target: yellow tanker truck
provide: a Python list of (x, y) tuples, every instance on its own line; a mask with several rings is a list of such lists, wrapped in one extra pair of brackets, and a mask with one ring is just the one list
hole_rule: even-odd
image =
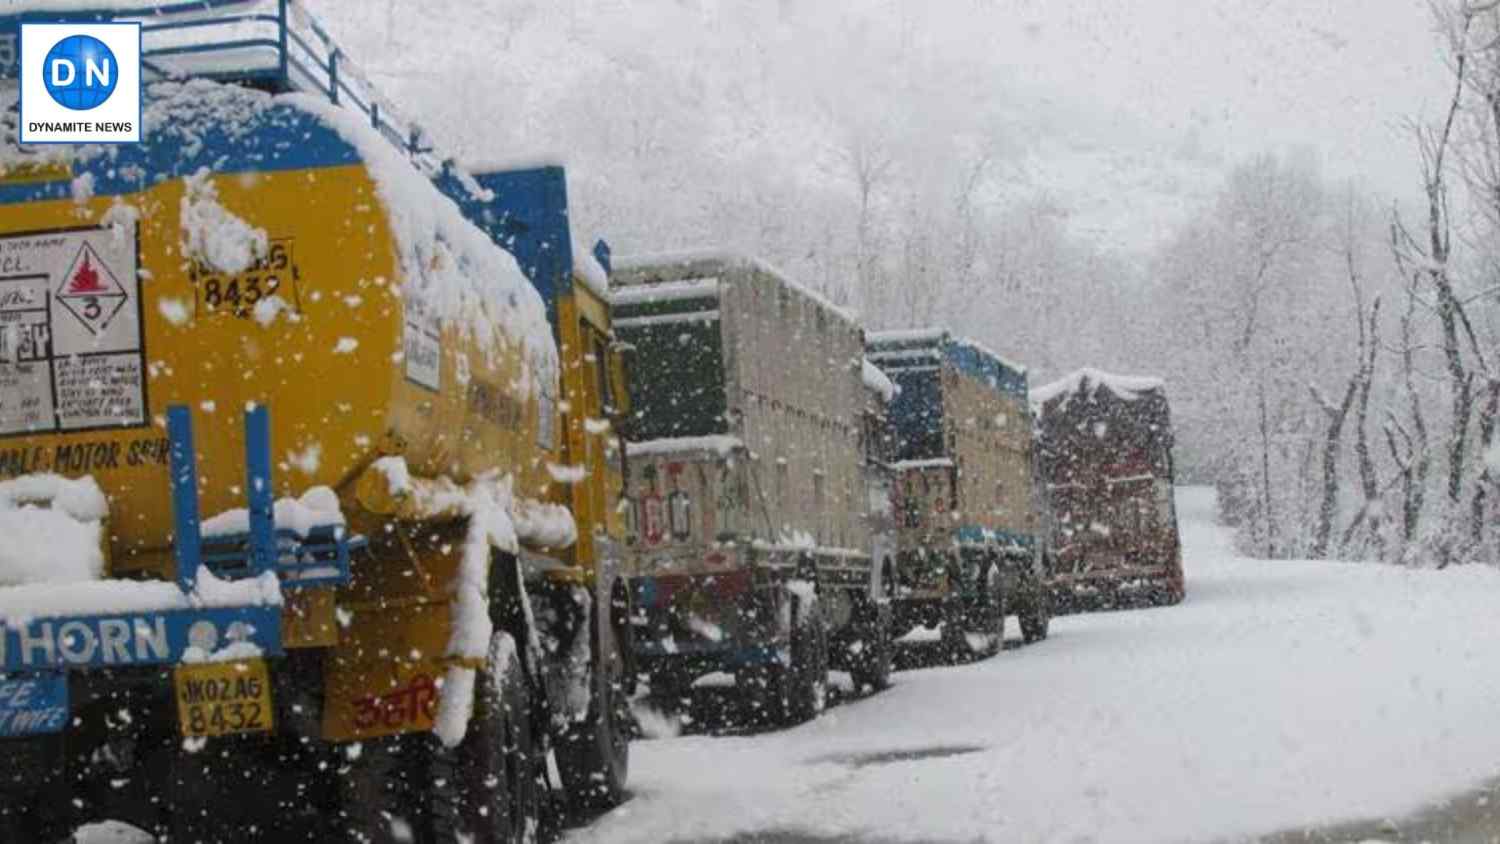
[[(549, 788), (576, 805), (605, 806), (622, 797), (628, 755), (624, 732), (626, 594), (615, 576), (622, 463), (611, 422), (624, 387), (603, 295), (604, 272), (570, 240), (562, 168), (467, 170), (434, 154), (418, 128), (400, 119), (297, 4), (288, 0), (199, 1), (109, 12), (48, 11), (41, 3), (0, 21), (0, 40), (31, 20), (142, 21), (145, 84), (142, 143), (110, 147), (19, 147), (12, 119), (0, 160), (0, 708), (0, 841), (57, 841), (80, 823), (117, 818), (180, 841), (520, 841), (533, 839)], [(15, 64), (0, 67), (0, 95), (15, 99)]]

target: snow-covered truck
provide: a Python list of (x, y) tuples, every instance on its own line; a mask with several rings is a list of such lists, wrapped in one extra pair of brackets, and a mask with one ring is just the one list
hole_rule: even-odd
[(1032, 392), (1039, 419), (1042, 473), (1047, 482), (1053, 512), (1057, 570), (1054, 580), (1055, 601), (1062, 610), (1177, 603), (1184, 597), (1185, 587), (1174, 494), (1173, 431), (1164, 383), (1155, 377), (1121, 376), (1085, 368)]
[(862, 329), (850, 316), (761, 262), (745, 257), (702, 253), (647, 257), (616, 262), (611, 277), (615, 330), (629, 350), (631, 410), (625, 431), (634, 661), (658, 697), (673, 701), (696, 677), (713, 672), (731, 672), (768, 721), (788, 724), (812, 717), (824, 706), (828, 668), (847, 669), (861, 686), (883, 687), (891, 664), (885, 603), (879, 600), (871, 550), (861, 433), (865, 409)]
[(899, 640), (921, 627), (940, 630), (945, 648), (958, 657), (993, 653), (1002, 647), (1005, 616), (1017, 614), (1026, 642), (1045, 638), (1051, 613), (1047, 584), (1050, 556), (1046, 551), (1045, 506), (1036, 472), (1034, 438), (1026, 370), (971, 340), (956, 338), (940, 328), (875, 332), (867, 337), (867, 357), (900, 387), (890, 406), (890, 422), (895, 434), (893, 495), (898, 525), (893, 615), (894, 633)]
[(535, 835), (553, 754), (565, 796), (577, 804), (606, 804), (622, 796), (628, 747), (618, 726), (626, 591), (615, 575), (623, 523), (612, 515), (621, 478), (608, 398), (623, 388), (599, 268), (571, 245), (561, 169), (471, 173), (440, 156), (292, 0), (198, 0), (189, 4), (33, 2), (0, 20), (0, 42), (12, 45), (22, 21), (141, 21), (146, 88), (140, 144), (27, 148), (15, 142), (16, 53), (0, 51), (0, 94), (8, 107), (0, 160), (0, 752), (0, 842), (59, 841), (78, 824), (109, 817), (183, 841), (524, 841)]

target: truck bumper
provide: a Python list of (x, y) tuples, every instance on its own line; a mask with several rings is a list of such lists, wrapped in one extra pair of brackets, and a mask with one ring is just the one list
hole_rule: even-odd
[(685, 676), (766, 664), (779, 660), (789, 641), (777, 596), (768, 574), (748, 567), (708, 574), (667, 574), (631, 578), (633, 645), (637, 669), (654, 677), (669, 672)]
[(1055, 615), (1060, 614), (1166, 605), (1180, 602), (1184, 596), (1184, 586), (1181, 574), (1168, 567), (1132, 567), (1095, 572), (1055, 575), (1050, 582)]

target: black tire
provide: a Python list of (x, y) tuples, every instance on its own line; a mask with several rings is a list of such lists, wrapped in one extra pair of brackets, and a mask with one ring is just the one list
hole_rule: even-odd
[(435, 734), (415, 733), (362, 742), (362, 749), (340, 780), (343, 789), (342, 834), (324, 840), (344, 840), (366, 844), (525, 844), (536, 841), (542, 817), (541, 761), (533, 735), (530, 691), (523, 667), (508, 634), (497, 632), (492, 640), (488, 667), (475, 681), (473, 712), (463, 739), (456, 748), (445, 747)]
[(771, 664), (753, 673), (752, 685), (759, 686), (755, 691), (761, 700), (761, 710), (767, 714), (770, 721), (782, 726), (793, 726), (815, 718), (826, 706), (828, 667), (828, 640), (825, 626), (815, 607), (806, 607), (800, 598), (792, 596), (792, 623), (789, 664)]
[(73, 841), (74, 824), (64, 816), (54, 812), (56, 800), (16, 793), (0, 793), (0, 842), (37, 842), (41, 844), (56, 844)]
[[(280, 844), (313, 844), (342, 836), (338, 813), (338, 786), (329, 779), (327, 770), (341, 760), (323, 744), (301, 741), (296, 735), (288, 734), (229, 736), (211, 739), (197, 752), (188, 752), (177, 734), (153, 736), (154, 750), (142, 770), (154, 795), (166, 794), (165, 829), (169, 842), (219, 844), (262, 841), (273, 837)], [(146, 829), (153, 805), (147, 805), (126, 814), (109, 815)], [(248, 800), (242, 796), (254, 793), (256, 799)], [(116, 811), (130, 811), (126, 805)]]
[(943, 646), (953, 661), (960, 662), (992, 656), (1002, 650), (1004, 641), (1005, 597), (998, 565), (990, 564), (978, 577), (982, 586), (977, 596), (952, 598), (946, 605), (942, 636)]
[(681, 711), (689, 705), (693, 678), (683, 671), (673, 666), (662, 666), (651, 671), (648, 676), (649, 698), (652, 707), (667, 712)]
[(498, 631), (493, 637), (486, 671), (476, 682), (474, 711), (468, 730), (455, 755), (455, 779), (459, 787), (455, 829), (450, 833), (445, 823), (438, 828), (438, 844), (467, 841), (477, 844), (524, 844), (535, 841), (542, 818), (541, 762), (533, 724), (530, 687), (515, 642), (509, 634)]
[(629, 760), (629, 735), (627, 726), (631, 721), (628, 700), (623, 688), (623, 660), (617, 648), (611, 647), (608, 653), (601, 654), (593, 681), (589, 711), (584, 721), (574, 725), (560, 736), (556, 746), (556, 761), (562, 785), (570, 807), (575, 812), (600, 812), (614, 807), (624, 799)]
[(1023, 640), (1027, 645), (1047, 639), (1052, 613), (1048, 592), (1043, 586), (1033, 590), (1018, 614)]
[(850, 651), (845, 658), (857, 691), (866, 688), (876, 692), (889, 687), (894, 647), (891, 631), (889, 606), (865, 599), (860, 602), (856, 611), (860, 614), (861, 619), (855, 639), (847, 646)]
[(822, 619), (813, 611), (795, 630), (792, 645), (792, 664), (790, 668), (789, 696), (786, 700), (783, 723), (790, 725), (800, 724), (815, 718), (826, 709), (829, 665), (827, 631)]
[(64, 781), (66, 776), (65, 743), (61, 735), (44, 735), (30, 738), (10, 738), (0, 741), (0, 758), (6, 761), (0, 773), (0, 842), (36, 841), (50, 844), (70, 839), (74, 826)]

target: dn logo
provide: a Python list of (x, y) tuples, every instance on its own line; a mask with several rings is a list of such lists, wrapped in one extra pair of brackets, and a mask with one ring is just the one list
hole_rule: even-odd
[(47, 92), (56, 103), (68, 109), (79, 111), (94, 109), (106, 102), (114, 91), (118, 78), (118, 65), (113, 53), (105, 43), (89, 35), (73, 35), (63, 39), (53, 46), (44, 59), (44, 82)]

